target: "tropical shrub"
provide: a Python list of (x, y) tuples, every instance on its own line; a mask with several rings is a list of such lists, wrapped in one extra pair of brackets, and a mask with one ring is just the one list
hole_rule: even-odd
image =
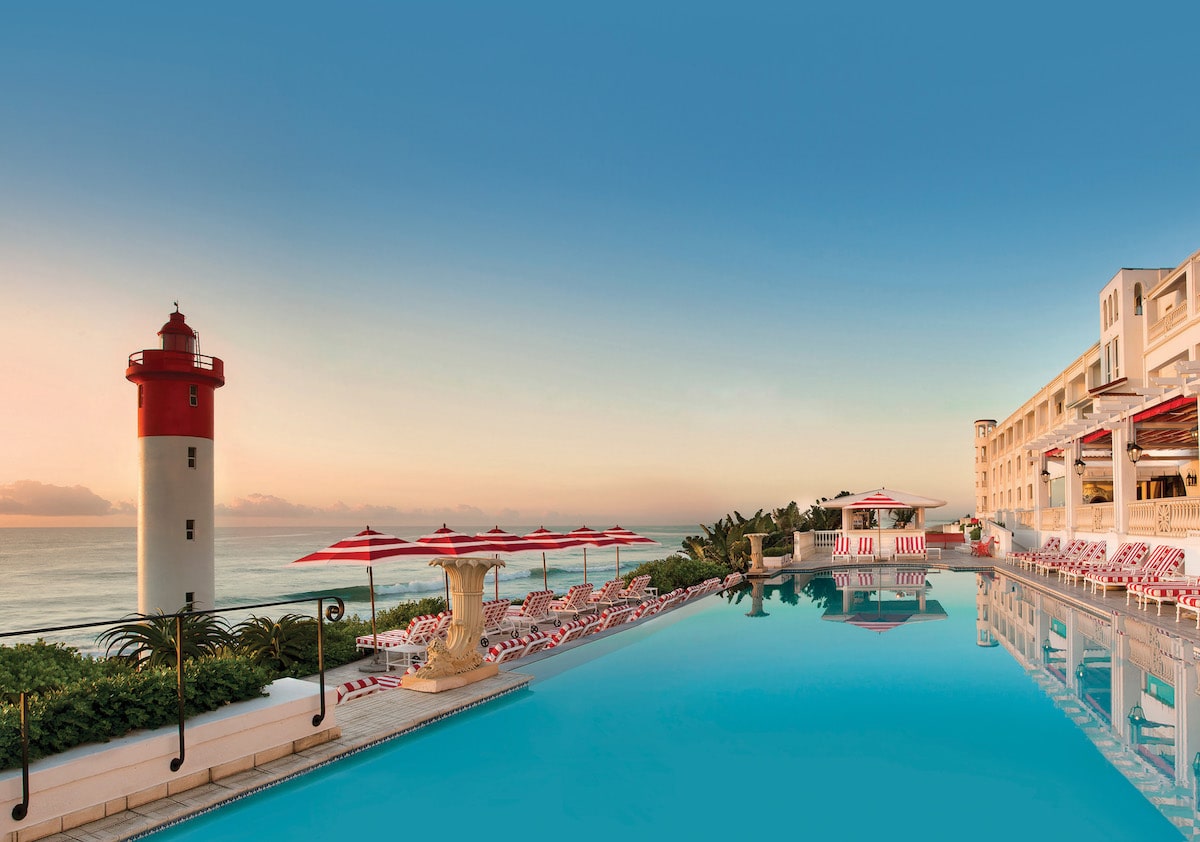
[(298, 662), (305, 652), (306, 625), (314, 625), (316, 620), (295, 614), (287, 614), (276, 620), (266, 617), (251, 616), (233, 629), (236, 651), (250, 658), (254, 663), (266, 666), (276, 673), (282, 673)]
[[(104, 742), (137, 729), (158, 727), (178, 721), (175, 668), (145, 666), (141, 669), (80, 679), (62, 687), (33, 693), (29, 698), (30, 758), (44, 757), (89, 742)], [(185, 695), (185, 716), (189, 717), (234, 702), (259, 696), (271, 679), (268, 669), (241, 657), (227, 656), (193, 659), (184, 663)], [(0, 770), (20, 765), (20, 715), (16, 703), (0, 702)]]
[(77, 650), (62, 643), (52, 644), (40, 639), (32, 644), (17, 644), (11, 647), (0, 645), (0, 699), (16, 705), (20, 692), (39, 693), (85, 678), (95, 678), (118, 671), (118, 665), (112, 662), (82, 657)]
[(658, 589), (658, 593), (663, 594), (680, 587), (686, 588), (714, 577), (722, 578), (730, 572), (727, 566), (701, 559), (694, 559), (677, 554), (666, 558), (643, 563), (634, 570), (623, 577), (627, 585), (636, 576), (649, 574), (651, 577), (649, 585)]
[[(97, 639), (99, 644), (106, 647), (106, 656), (142, 666), (174, 666), (176, 662), (176, 618), (160, 612), (154, 615), (138, 615), (101, 633)], [(215, 614), (188, 613), (182, 615), (182, 654), (185, 661), (199, 657), (218, 655), (233, 642), (227, 624)]]

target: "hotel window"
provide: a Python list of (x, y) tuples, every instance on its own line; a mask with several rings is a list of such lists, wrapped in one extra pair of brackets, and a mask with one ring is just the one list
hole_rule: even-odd
[(1134, 291), (1134, 315), (1143, 315), (1143, 297), (1141, 284), (1135, 284)]
[(1107, 343), (1104, 348), (1103, 381), (1107, 383), (1112, 380), (1112, 350), (1111, 343)]
[(198, 406), (198, 387), (195, 385), (189, 385), (189, 405), (193, 407)]
[(1115, 380), (1120, 379), (1119, 337), (1115, 337), (1112, 341), (1112, 378)]
[(187, 447), (187, 468), (196, 468), (197, 454), (197, 447)]
[(186, 540), (194, 540), (195, 536), (195, 520), (191, 519), (186, 520), (185, 535)]

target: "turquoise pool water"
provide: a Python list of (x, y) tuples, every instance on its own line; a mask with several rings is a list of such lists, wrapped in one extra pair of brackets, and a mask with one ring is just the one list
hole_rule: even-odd
[(1017, 839), (1178, 840), (1182, 835), (1109, 763), (1003, 648), (977, 646), (974, 574), (931, 574), (929, 595), (946, 613), (936, 622), (907, 623), (885, 632), (820, 619), (826, 608), (787, 584), (763, 593), (760, 617), (752, 592), (711, 597), (633, 629), (522, 668), (538, 677), (530, 688), (154, 834), (152, 840), (296, 840), (329, 834), (359, 838), (403, 838), (461, 827), (466, 838), (647, 839), (666, 834), (674, 838), (781, 838), (1011, 840)]

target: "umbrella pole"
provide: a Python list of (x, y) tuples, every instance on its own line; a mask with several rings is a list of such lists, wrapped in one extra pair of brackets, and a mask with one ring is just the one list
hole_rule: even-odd
[(544, 584), (544, 590), (548, 590), (548, 575), (546, 559), (546, 554), (543, 550), (542, 555), (543, 564)]
[(373, 580), (373, 567), (368, 564), (369, 584), (371, 607), (372, 634), (373, 650), (373, 663), (378, 665), (379, 661), (379, 657), (378, 640), (376, 624), (376, 613), (375, 598)]
[(619, 545), (616, 548), (616, 569), (615, 578), (620, 578), (620, 550)]
[(448, 573), (447, 574), (444, 569), (444, 578), (445, 598), (447, 610), (452, 610), (450, 603), (450, 596), (448, 582)]
[(583, 549), (583, 580), (586, 584), (588, 579), (587, 566), (587, 558), (586, 545)]
[[(499, 564), (494, 569), (494, 583), (495, 599), (499, 600)], [(498, 554), (493, 557), (498, 563)]]

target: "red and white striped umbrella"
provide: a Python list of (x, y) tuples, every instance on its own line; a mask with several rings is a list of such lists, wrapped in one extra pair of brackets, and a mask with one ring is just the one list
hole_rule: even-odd
[(648, 544), (658, 545), (659, 542), (616, 525), (603, 531), (604, 533), (614, 539), (616, 546), (616, 577), (620, 578), (620, 546), (625, 545)]
[(587, 546), (611, 546), (619, 542), (615, 539), (602, 532), (583, 526), (568, 533), (568, 537), (574, 538), (578, 544), (583, 546), (583, 580), (585, 584), (588, 580), (587, 563)]
[[(497, 526), (492, 529), (482, 533), (477, 533), (475, 537), (488, 542), (494, 546), (493, 553), (508, 552), (537, 551), (542, 547), (533, 541), (521, 536), (502, 530)], [(495, 598), (499, 600), (499, 589), (498, 585), (499, 567), (496, 566), (494, 576)]]
[(371, 604), (372, 636), (375, 650), (374, 663), (378, 664), (378, 655), (375, 599), (373, 579), (373, 568), (375, 564), (407, 556), (428, 556), (438, 554), (427, 546), (373, 530), (368, 527), (363, 531), (337, 542), (322, 550), (312, 553), (294, 561), (290, 565), (308, 566), (322, 564), (366, 566), (368, 570)]
[[(450, 529), (444, 523), (441, 528), (432, 533), (418, 537), (415, 541), (430, 548), (435, 555), (459, 556), (468, 555), (474, 553), (492, 553), (497, 552), (496, 546), (487, 540)], [(449, 597), (448, 580), (444, 575), (447, 605), (452, 608)]]
[(554, 532), (544, 527), (537, 529), (523, 537), (537, 544), (542, 551), (544, 583), (544, 589), (548, 589), (548, 573), (546, 563), (546, 551), (580, 546), (578, 541), (562, 533)]

